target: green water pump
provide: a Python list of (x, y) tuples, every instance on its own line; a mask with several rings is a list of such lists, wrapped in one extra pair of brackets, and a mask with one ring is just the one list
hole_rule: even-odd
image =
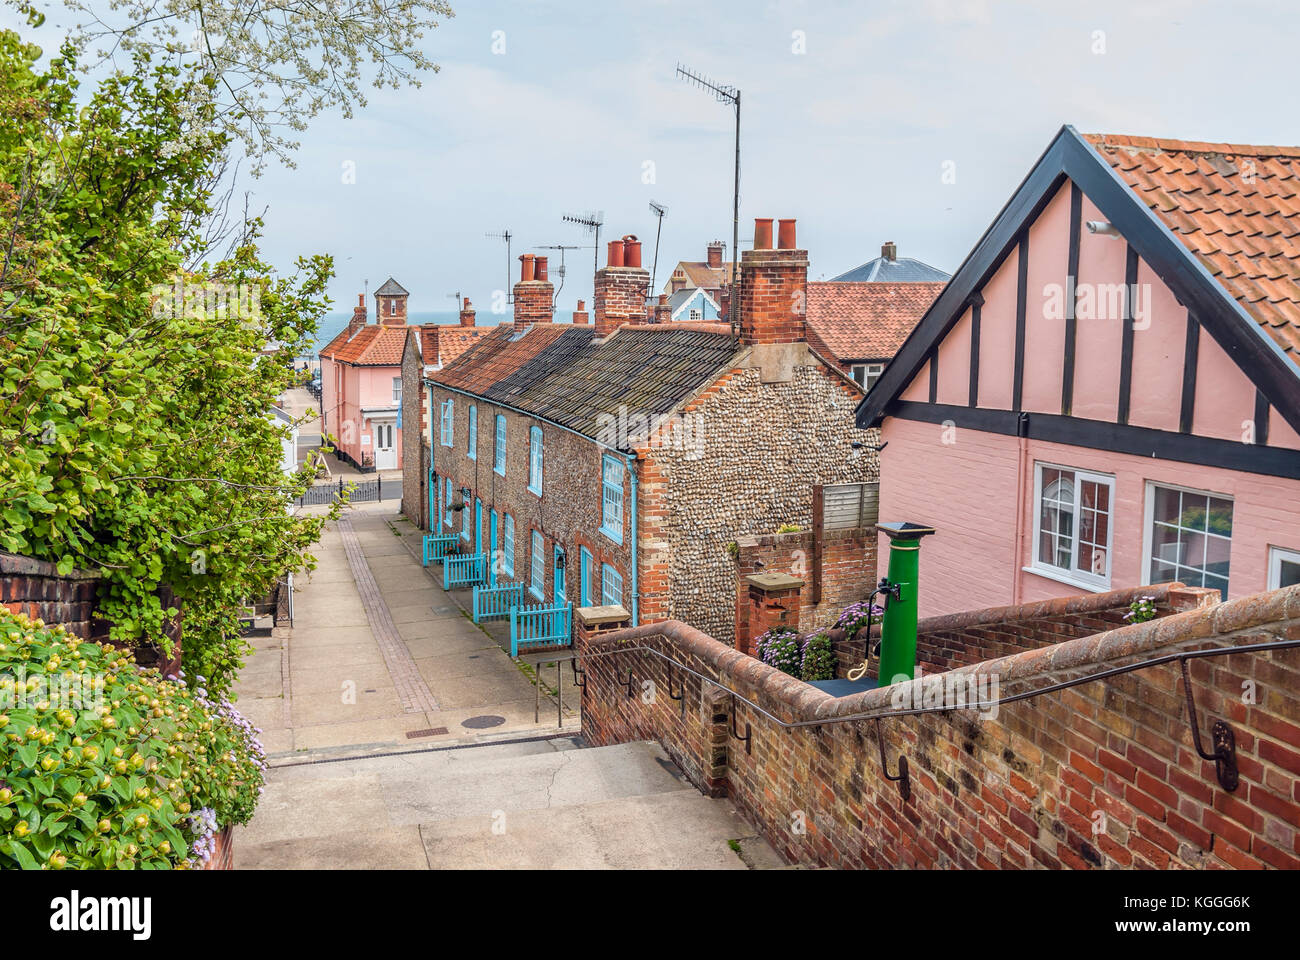
[(890, 551), (887, 577), (880, 581), (877, 592), (883, 599), (880, 660), (878, 671), (879, 687), (912, 678), (915, 672), (918, 616), (918, 578), (920, 539), (936, 532), (933, 528), (915, 523), (878, 523), (878, 529), (890, 538)]

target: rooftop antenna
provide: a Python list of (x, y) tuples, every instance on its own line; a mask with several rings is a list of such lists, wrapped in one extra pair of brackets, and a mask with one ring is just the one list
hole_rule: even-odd
[(553, 297), (552, 309), (558, 301), (559, 294), (563, 288), (566, 273), (565, 262), (565, 251), (570, 249), (577, 250), (583, 248), (579, 245), (568, 245), (559, 244), (555, 245), (545, 245), (540, 247), (540, 249), (556, 250), (560, 251), (561, 262), (556, 271), (556, 273), (560, 279), (560, 283)]
[(513, 293), (511, 283), (511, 241), (513, 236), (507, 227), (503, 232), (487, 233), (484, 235), (489, 238), (504, 240), (507, 252), (506, 256), (507, 274), (507, 281), (505, 286), (506, 300), (507, 305), (513, 304)]
[(734, 107), (735, 117), (735, 157), (733, 199), (733, 230), (731, 286), (732, 290), (732, 302), (731, 313), (734, 318), (737, 302), (736, 289), (738, 278), (737, 260), (739, 243), (738, 238), (739, 217), (738, 213), (740, 168), (740, 123), (741, 91), (733, 86), (714, 83), (703, 76), (679, 64), (675, 67), (677, 77), (702, 89), (713, 94), (719, 102), (730, 104)]
[(461, 297), (461, 293), (459, 290), (454, 293), (447, 294), (447, 297), (455, 300), (457, 304), (457, 311), (458, 315), (463, 303)]
[(651, 283), (649, 289), (653, 297), (655, 288), (655, 278), (657, 274), (657, 259), (663, 218), (667, 211), (667, 206), (652, 200), (649, 203), (650, 210), (658, 219), (656, 233), (655, 253), (654, 254)]
[(582, 226), (588, 232), (594, 234), (594, 270), (599, 271), (599, 231), (603, 223), (603, 211), (596, 211), (581, 215), (563, 215), (562, 219), (566, 222), (572, 223)]

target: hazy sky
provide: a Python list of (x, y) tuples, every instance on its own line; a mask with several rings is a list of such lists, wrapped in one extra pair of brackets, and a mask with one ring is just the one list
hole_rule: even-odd
[[(516, 257), (546, 244), (591, 244), (579, 228), (561, 222), (562, 214), (604, 210), (602, 240), (632, 232), (642, 238), (649, 267), (655, 231), (649, 200), (667, 204), (657, 284), (678, 259), (702, 259), (709, 239), (730, 240), (733, 133), (731, 109), (673, 76), (678, 61), (743, 90), (741, 216), (742, 251), (755, 216), (796, 217), (813, 278), (828, 278), (877, 255), (882, 242), (949, 271), (955, 269), (1062, 123), (1093, 131), (1261, 144), (1300, 142), (1300, 129), (1291, 100), (1300, 9), (1288, 3), (925, 0), (844, 3), (525, 0), (451, 3), (457, 14), (426, 38), (427, 51), (443, 68), (419, 89), (377, 92), (353, 120), (321, 116), (303, 137), (296, 170), (274, 167), (250, 185), (254, 206), (269, 205), (265, 251), (284, 268), (300, 253), (329, 252), (336, 257), (335, 310), (349, 307), (368, 278), (371, 291), (391, 274), (412, 293), (412, 311), (450, 309), (457, 289), (488, 314), (493, 292), (505, 287), (505, 246), (483, 234), (510, 228)], [(566, 312), (591, 290), (592, 249), (568, 252), (569, 275), (559, 305)], [(347, 163), (355, 164), (355, 183), (344, 183)]]

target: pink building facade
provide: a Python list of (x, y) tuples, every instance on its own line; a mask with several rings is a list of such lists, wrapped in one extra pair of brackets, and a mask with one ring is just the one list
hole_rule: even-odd
[(922, 549), (921, 614), (927, 616), (1172, 580), (1242, 596), (1300, 581), (1300, 288), (1288, 274), (1300, 250), (1300, 207), (1277, 199), (1296, 196), (1300, 151), (1122, 138), (1085, 138), (1065, 127), (960, 269), (859, 409), (859, 425), (882, 428), (880, 518), (927, 523), (939, 531)]

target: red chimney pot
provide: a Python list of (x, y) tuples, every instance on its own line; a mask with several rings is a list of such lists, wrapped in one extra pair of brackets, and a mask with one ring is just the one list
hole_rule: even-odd
[(624, 249), (623, 265), (629, 267), (641, 268), (641, 244), (635, 235), (627, 235), (622, 238)]
[(531, 254), (524, 254), (519, 257), (521, 264), (521, 271), (520, 282), (528, 282), (534, 280), (534, 263), (535, 257)]
[(796, 219), (780, 219), (778, 222), (778, 249), (796, 249)]
[(772, 218), (755, 218), (755, 224), (753, 250), (768, 250), (772, 248)]
[(622, 240), (614, 240), (608, 242), (608, 267), (620, 267), (624, 265), (624, 244)]
[(548, 281), (547, 266), (547, 256), (537, 256), (535, 259), (535, 270), (534, 279), (538, 281)]

